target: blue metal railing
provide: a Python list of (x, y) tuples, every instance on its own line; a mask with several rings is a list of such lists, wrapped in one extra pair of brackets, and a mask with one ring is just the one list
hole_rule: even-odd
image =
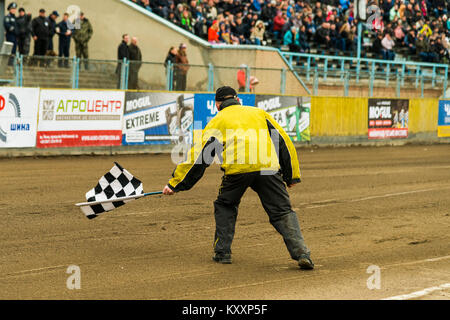
[[(348, 95), (349, 80), (354, 79), (357, 83), (365, 79), (369, 81), (369, 96), (373, 96), (375, 80), (384, 81), (386, 86), (390, 85), (391, 81), (395, 81), (397, 96), (400, 96), (400, 91), (406, 79), (418, 89), (420, 88), (423, 97), (424, 81), (430, 81), (431, 86), (441, 85), (444, 98), (447, 90), (448, 78), (448, 65), (406, 61), (390, 61), (364, 58), (358, 59), (354, 57), (345, 57), (287, 52), (282, 52), (281, 55), (290, 69), (283, 68), (279, 69), (253, 68), (246, 66), (246, 92), (250, 92), (250, 71), (259, 72), (279, 71), (280, 93), (285, 93), (287, 74), (292, 74), (301, 82), (303, 87), (307, 89), (307, 94), (318, 95), (319, 81), (326, 81), (332, 79), (342, 82), (344, 89), (344, 95)], [(83, 60), (84, 62), (95, 61), (114, 65), (119, 64), (120, 75), (119, 88), (124, 90), (128, 89), (128, 84), (130, 61), (123, 59), (122, 61), (108, 60)], [(189, 65), (193, 67), (198, 67), (207, 69), (207, 80), (206, 91), (213, 92), (216, 73), (223, 69), (234, 69), (238, 71), (238, 67), (216, 66), (209, 62), (208, 66), (200, 65)], [(21, 55), (17, 55), (14, 60), (14, 79), (8, 82), (14, 82), (16, 86), (23, 87), (23, 62), (25, 58)], [(79, 88), (80, 68), (80, 58), (72, 57), (71, 86), (74, 90)], [(168, 91), (173, 90), (175, 65), (169, 62), (166, 67), (166, 75), (165, 86)], [(312, 93), (303, 82), (302, 77), (309, 81), (313, 80)], [(162, 65), (162, 63), (152, 63), (142, 62), (147, 64)]]
[(404, 61), (395, 61), (375, 59), (350, 57), (323, 55), (288, 52), (280, 52), (286, 59), (294, 72), (300, 76), (304, 75), (307, 81), (310, 81), (313, 74), (318, 73), (320, 78), (326, 81), (332, 71), (336, 78), (342, 81), (346, 81), (345, 77), (350, 71), (354, 76), (356, 83), (365, 78), (369, 80), (369, 84), (370, 92), (373, 92), (373, 83), (377, 77), (385, 80), (386, 86), (388, 86), (392, 75), (399, 79), (398, 86), (403, 86), (405, 82), (405, 78), (412, 75), (414, 78), (415, 87), (418, 88), (419, 84), (423, 79), (424, 75), (430, 78), (433, 87), (438, 83), (442, 84), (443, 96), (447, 90), (448, 76), (448, 65), (422, 62)]

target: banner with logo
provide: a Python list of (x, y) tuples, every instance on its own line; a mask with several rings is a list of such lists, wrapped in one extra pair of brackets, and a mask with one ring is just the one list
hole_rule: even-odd
[(0, 89), (0, 148), (34, 147), (36, 143), (37, 119), (39, 99), (39, 88), (9, 88), (5, 87)]
[(193, 114), (194, 106), (194, 94), (172, 93), (144, 92), (125, 92), (125, 102), (122, 143), (124, 145), (155, 144), (172, 144), (185, 143), (190, 144), (192, 140)]
[[(215, 94), (195, 94), (194, 103), (194, 115), (195, 129), (204, 129), (208, 122), (216, 115), (218, 111), (215, 105)], [(242, 105), (251, 106), (255, 105), (255, 94), (238, 94), (238, 98), (240, 99)]]
[(122, 135), (122, 124), (124, 92), (120, 91), (101, 91), (79, 90), (41, 90), (39, 106), (39, 116), (36, 146), (40, 148), (55, 147), (100, 146), (121, 145)]
[(269, 113), (286, 132), (291, 137), (292, 141), (311, 141), (310, 126), (311, 97), (291, 96), (261, 95), (256, 95), (255, 101), (255, 105)]
[(443, 100), (439, 101), (438, 122), (438, 137), (450, 137), (450, 100)]
[(409, 100), (405, 99), (368, 99), (368, 138), (373, 139), (408, 138), (409, 107)]

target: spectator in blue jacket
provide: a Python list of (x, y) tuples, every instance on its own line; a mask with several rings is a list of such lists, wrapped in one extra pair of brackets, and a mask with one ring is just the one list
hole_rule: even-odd
[(344, 10), (344, 12), (349, 8), (350, 2), (349, 0), (340, 0), (339, 2), (341, 6), (343, 12)]
[(299, 39), (300, 51), (303, 52), (309, 53), (310, 51), (310, 46), (307, 39), (307, 32), (305, 24), (300, 27), (299, 33), (298, 31)]
[(415, 55), (416, 53), (416, 37), (417, 37), (414, 30), (412, 28), (408, 33), (405, 38), (405, 43), (409, 50), (409, 52), (411, 55)]
[(295, 26), (292, 26), (285, 34), (283, 40), (283, 44), (289, 46), (289, 51), (294, 52), (300, 52), (299, 32)]
[(262, 9), (261, 6), (260, 0), (252, 0), (252, 2), (251, 6), (252, 10), (259, 14), (260, 14)]
[(63, 67), (69, 68), (69, 64), (70, 42), (72, 34), (72, 26), (68, 19), (70, 14), (64, 12), (63, 19), (56, 27), (56, 32), (59, 37), (59, 56), (60, 58), (64, 57), (66, 59), (59, 59), (58, 64), (59, 67)]

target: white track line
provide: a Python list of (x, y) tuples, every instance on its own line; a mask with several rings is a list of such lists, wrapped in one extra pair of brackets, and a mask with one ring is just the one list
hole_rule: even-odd
[(440, 187), (438, 188), (432, 188), (417, 190), (402, 192), (385, 194), (383, 195), (372, 196), (354, 199), (340, 200), (333, 199), (327, 200), (323, 200), (319, 202), (313, 202), (316, 203), (332, 201), (334, 202), (330, 203), (326, 203), (321, 205), (311, 205), (306, 207), (306, 209), (311, 209), (315, 208), (331, 206), (340, 204), (357, 202), (375, 199), (382, 198), (391, 197), (395, 196), (411, 194), (425, 192), (436, 190), (438, 190), (449, 189), (450, 187)]
[(442, 291), (440, 290), (450, 289), (450, 283), (446, 283), (439, 286), (430, 287), (423, 290), (414, 292), (407, 294), (396, 296), (391, 297), (382, 299), (383, 300), (407, 300), (422, 297), (436, 291)]
[(450, 259), (450, 255), (446, 255), (448, 256), (444, 256), (433, 258), (421, 260), (412, 261), (408, 262), (398, 263), (387, 265), (383, 267), (380, 268), (382, 269), (388, 267), (402, 266), (407, 265), (411, 265), (419, 263), (432, 262), (440, 261), (443, 260)]
[(433, 262), (442, 260), (449, 259), (450, 257), (450, 255), (446, 256), (445, 256), (434, 258), (427, 259), (424, 261), (429, 262)]
[(1, 281), (2, 279), (6, 279), (9, 277), (20, 276), (25, 275), (36, 274), (41, 272), (52, 271), (57, 269), (66, 268), (70, 265), (58, 265), (56, 266), (51, 266), (39, 268), (24, 270), (16, 272), (14, 272), (6, 274), (6, 277), (0, 277)]

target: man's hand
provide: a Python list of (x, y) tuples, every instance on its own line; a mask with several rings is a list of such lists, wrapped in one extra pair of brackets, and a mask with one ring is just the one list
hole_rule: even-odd
[(175, 192), (170, 188), (166, 185), (163, 190), (163, 194), (166, 195), (173, 195)]
[(289, 187), (287, 188), (291, 188), (297, 184), (298, 183), (294, 183), (286, 185)]

